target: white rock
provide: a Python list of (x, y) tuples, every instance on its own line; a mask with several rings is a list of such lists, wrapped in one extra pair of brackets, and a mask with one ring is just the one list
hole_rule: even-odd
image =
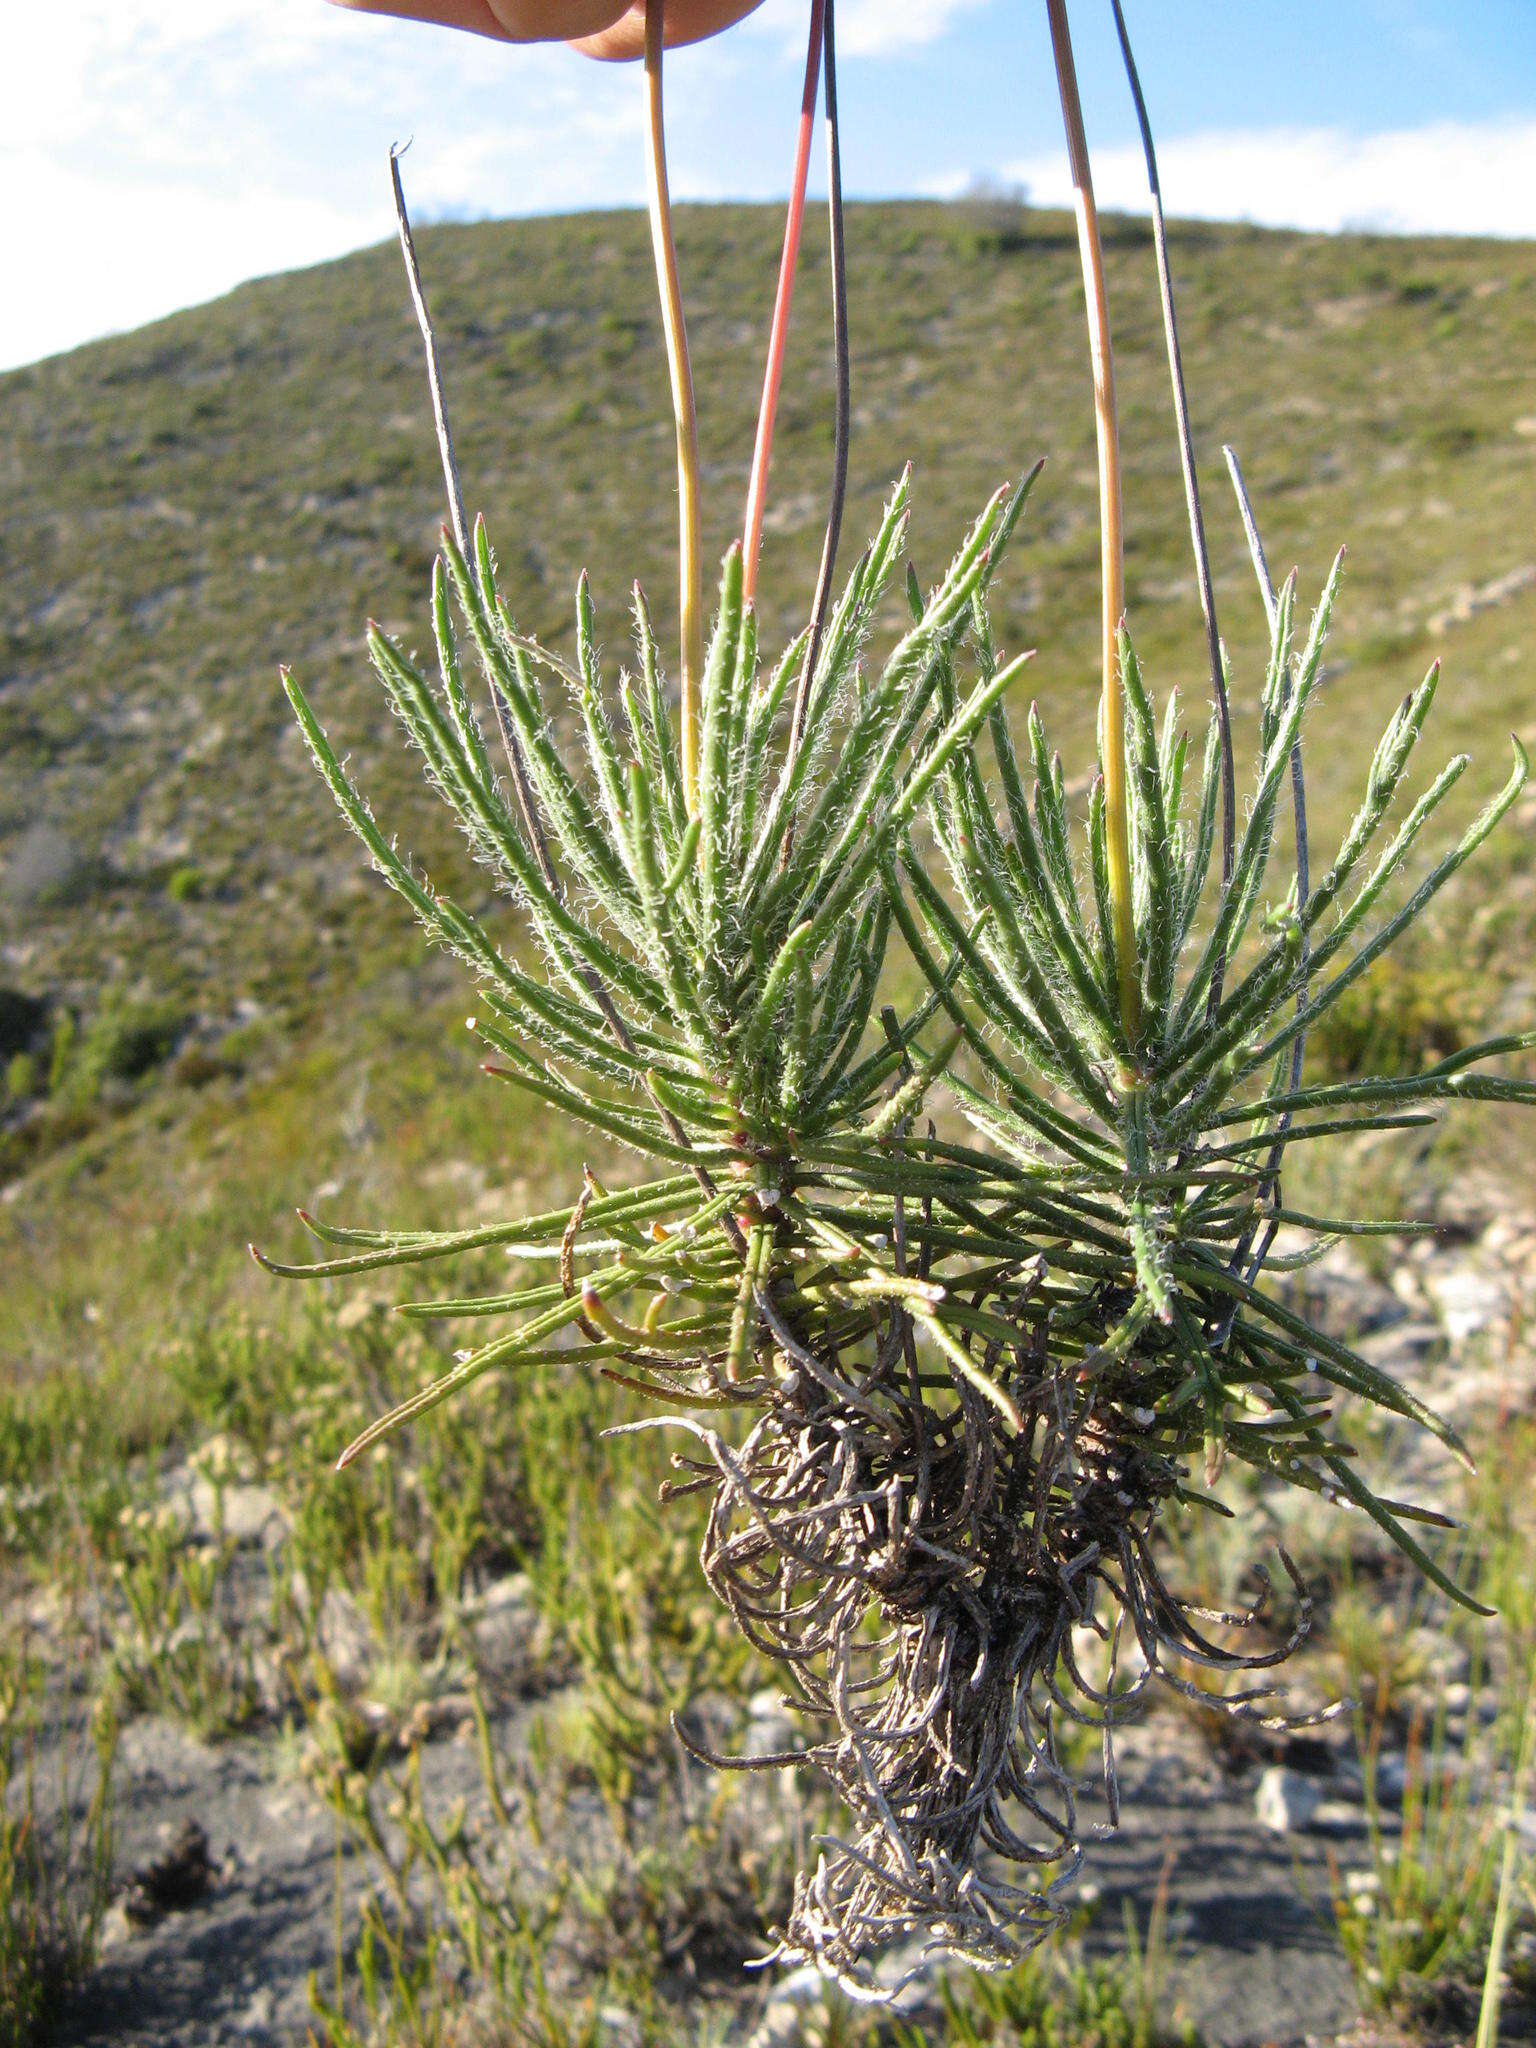
[(757, 2025), (747, 2038), (746, 2048), (797, 2048), (801, 2040), (803, 2009), (796, 2005), (770, 2001)]
[[(761, 2021), (750, 2037), (746, 2048), (796, 2048), (803, 2038), (805, 2017), (823, 2006), (846, 2007), (834, 1984), (813, 1965), (800, 1965), (774, 1984)], [(895, 2017), (912, 2020), (931, 2010), (936, 2002), (946, 1959), (931, 1952), (920, 1938), (882, 1955), (875, 1969), (875, 1984), (884, 1995), (883, 2010)]]
[(285, 1519), (281, 1505), (271, 1490), (256, 1484), (242, 1483), (218, 1485), (199, 1475), (189, 1489), (193, 1533), (205, 1541), (223, 1540), (244, 1548), (262, 1544), (269, 1546), (280, 1537)]
[(98, 1953), (107, 1954), (125, 1945), (134, 1938), (137, 1931), (129, 1920), (123, 1904), (120, 1898), (108, 1907), (102, 1919), (97, 1938)]
[(482, 1616), (513, 1609), (527, 1609), (534, 1603), (531, 1576), (525, 1572), (509, 1574), (490, 1585), (479, 1598), (478, 1609)]
[(274, 1992), (270, 1986), (260, 1986), (253, 1993), (237, 2024), (241, 2033), (263, 2040), (271, 2039), (276, 2004)]
[[(1511, 1247), (1519, 1244), (1523, 1235), (1521, 1220), (1512, 1213), (1504, 1212), (1495, 1216), (1482, 1237), (1484, 1250), (1502, 1253)], [(1536, 990), (1527, 989), (1527, 1000)]]
[(624, 2007), (616, 2005), (605, 2005), (599, 2009), (597, 2016), (598, 2035), (605, 2048), (643, 2048), (644, 2032), (638, 2017)]
[(775, 2006), (789, 2007), (801, 2012), (821, 2004), (830, 1988), (830, 1983), (813, 1964), (802, 1964), (774, 1984), (769, 2002), (770, 2009)]
[(1423, 1310), (1423, 1293), (1421, 1276), (1413, 1267), (1405, 1263), (1395, 1264), (1391, 1273), (1389, 1284), (1393, 1294), (1412, 1310)]
[(1423, 1283), (1452, 1342), (1459, 1342), (1507, 1320), (1510, 1305), (1503, 1285), (1492, 1276), (1468, 1264), (1443, 1268), (1432, 1267), (1423, 1274)]
[(797, 1724), (776, 1690), (768, 1688), (753, 1693), (748, 1702), (748, 1717), (739, 1752), (746, 1757), (762, 1757), (781, 1754), (797, 1747)]
[(165, 1480), (165, 1511), (192, 1541), (204, 1543), (228, 1542), (238, 1547), (271, 1546), (281, 1539), (287, 1521), (277, 1496), (267, 1487), (240, 1480), (213, 1477), (194, 1464), (177, 1467)]
[(829, 1985), (813, 1965), (800, 1965), (773, 1984), (761, 2018), (748, 2039), (747, 2048), (798, 2048), (806, 2016), (820, 2007), (828, 1994)]
[(1358, 1831), (1361, 1823), (1361, 1814), (1358, 1805), (1346, 1799), (1332, 1798), (1320, 1800), (1308, 1825), (1309, 1832), (1346, 1836)]
[(495, 1582), (476, 1601), (468, 1616), (469, 1626), (477, 1651), (494, 1661), (504, 1661), (509, 1654), (524, 1647), (536, 1622), (535, 1600), (529, 1574), (515, 1573)]
[(926, 2011), (936, 2000), (944, 1959), (929, 1952), (921, 1939), (888, 1953), (881, 1961), (876, 1972), (879, 1983), (890, 1988), (889, 2010), (898, 2017), (912, 2018)]
[(1316, 1815), (1322, 1799), (1322, 1789), (1316, 1781), (1286, 1767), (1275, 1765), (1264, 1769), (1256, 1792), (1255, 1811), (1261, 1825), (1275, 1833), (1284, 1833), (1307, 1828)]

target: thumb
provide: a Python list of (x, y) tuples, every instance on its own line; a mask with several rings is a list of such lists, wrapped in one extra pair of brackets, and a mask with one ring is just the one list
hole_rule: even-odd
[[(695, 42), (716, 35), (755, 10), (762, 0), (665, 0), (665, 40), (668, 47)], [(634, 0), (607, 24), (590, 33), (567, 33), (567, 40), (584, 54), (603, 61), (630, 61), (643, 57), (645, 38), (645, 0)], [(499, 8), (505, 0), (494, 0)]]

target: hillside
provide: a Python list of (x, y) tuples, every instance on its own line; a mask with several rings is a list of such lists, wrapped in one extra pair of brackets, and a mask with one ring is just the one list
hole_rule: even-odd
[[(0, 1803), (66, 1779), (78, 1831), (0, 1829), (0, 1896), (49, 1904), (0, 1922), (0, 2039), (34, 1983), (45, 2012), (100, 1953), (64, 2040), (299, 2040), (326, 1998), (329, 2042), (886, 2042), (742, 1967), (783, 1905), (795, 1844), (830, 1818), (806, 1783), (695, 1775), (672, 1735), (682, 1707), (710, 1743), (785, 1746), (783, 1708), (701, 1584), (691, 1508), (658, 1509), (666, 1446), (599, 1434), (624, 1397), (565, 1370), (491, 1379), (337, 1482), (329, 1462), (366, 1418), (443, 1367), (452, 1331), (387, 1321), (369, 1287), (309, 1297), (255, 1272), (244, 1243), (291, 1244), (295, 1201), (358, 1223), (461, 1220), (571, 1193), (580, 1163), (559, 1129), (481, 1085), (463, 1029), (464, 993), (363, 863), (299, 748), (275, 675), (289, 661), (389, 827), (471, 905), (480, 886), (382, 712), (362, 652), (368, 615), (422, 644), (441, 493), (418, 343), (393, 246), (292, 276), (0, 380), (0, 1591), (23, 1625), (0, 1646)], [(1486, 1469), (1465, 1482), (1354, 1416), (1352, 1440), (1377, 1469), (1465, 1518), (1446, 1555), (1502, 1618), (1484, 1629), (1430, 1605), (1357, 1517), (1280, 1513), (1266, 1492), (1229, 1472), (1223, 1536), (1168, 1532), (1177, 1582), (1230, 1607), (1278, 1534), (1320, 1592), (1320, 1626), (1294, 1677), (1302, 1706), (1349, 1694), (1362, 1716), (1301, 1738), (1236, 1729), (1198, 1699), (1165, 1700), (1125, 1744), (1133, 1820), (1101, 1865), (1083, 1948), (924, 2007), (922, 2040), (1067, 2047), (1195, 2039), (1163, 1997), (1167, 1907), (1180, 2012), (1212, 2043), (1301, 2042), (1365, 2009), (1387, 2017), (1355, 2042), (1460, 2040), (1481, 1975), (1507, 1799), (1532, 1706), (1536, 1167), (1513, 1118), (1470, 1114), (1435, 1141), (1355, 1153), (1302, 1202), (1433, 1212), (1440, 1235), (1343, 1249), (1293, 1284), (1464, 1428)], [(1185, 226), (1173, 234), (1184, 337), (1242, 740), (1252, 728), (1261, 619), (1218, 448), (1238, 445), (1278, 569), (1297, 561), (1308, 608), (1338, 542), (1351, 560), (1310, 758), (1316, 843), (1335, 838), (1389, 705), (1443, 657), (1432, 753), (1474, 752), (1457, 819), (1505, 774), (1508, 730), (1536, 738), (1536, 246), (1318, 238)], [(914, 562), (930, 579), (993, 486), (1048, 458), (997, 606), (1006, 642), (1039, 646), (1034, 685), (1069, 761), (1091, 736), (1097, 644), (1095, 473), (1075, 241), (1065, 217), (994, 205), (857, 208), (850, 222), (855, 434), (845, 568), (901, 463), (915, 462)], [(644, 222), (631, 215), (431, 229), (421, 236), (469, 501), (485, 510), (520, 621), (560, 646), (582, 566), (616, 651), (634, 576), (672, 638), (673, 448)], [(1483, 1026), (1531, 1022), (1536, 806), (1530, 799), (1389, 972), (1367, 977), (1312, 1048), (1316, 1072), (1423, 1063)], [(1127, 458), (1130, 616), (1153, 688), (1206, 689), (1147, 233), (1124, 221), (1108, 231)], [(765, 209), (708, 209), (681, 220), (713, 553), (739, 517), (780, 223)], [(761, 604), (769, 647), (799, 625), (815, 568), (830, 447), (824, 257), (808, 257), (772, 489)], [(117, 1762), (118, 1902), (89, 1875), (89, 1728)], [(1509, 1949), (1514, 1990), (1536, 1996), (1536, 1928), (1521, 1907)]]
[[(0, 1172), (11, 1184), (0, 1225), (0, 1351), (32, 1365), (137, 1324), (146, 1297), (200, 1311), (285, 1203), (344, 1175), (353, 1211), (445, 1154), (500, 1175), (539, 1171), (492, 1127), (450, 1025), (458, 1008), (392, 901), (361, 872), (298, 748), (274, 675), (292, 663), (390, 820), (432, 861), (447, 849), (370, 689), (359, 645), (366, 614), (420, 636), (440, 490), (418, 345), (392, 247), (244, 288), (219, 303), (0, 379), (0, 984), (45, 1004), (6, 1025), (12, 1064)], [(1279, 563), (1299, 557), (1305, 596), (1342, 539), (1352, 552), (1331, 718), (1346, 741), (1443, 653), (1440, 747), (1479, 743), (1491, 778), (1500, 731), (1529, 721), (1536, 592), (1536, 437), (1526, 344), (1536, 318), (1536, 252), (1527, 246), (1309, 238), (1190, 226), (1174, 238), (1195, 413), (1211, 495), (1223, 622), (1250, 697), (1257, 610), (1220, 476), (1218, 441), (1238, 441)], [(915, 460), (917, 560), (935, 566), (991, 486), (1040, 452), (1050, 463), (1003, 604), (1009, 638), (1039, 643), (1038, 686), (1057, 731), (1087, 730), (1095, 600), (1092, 452), (1073, 245), (1064, 219), (1011, 209), (861, 208), (851, 232), (856, 377), (850, 548), (903, 460)], [(555, 642), (567, 636), (575, 573), (586, 565), (615, 642), (629, 580), (638, 574), (663, 620), (671, 605), (670, 431), (642, 220), (601, 216), (427, 231), (421, 251), (441, 326), (466, 489), (489, 518), (522, 620)], [(1146, 234), (1127, 222), (1112, 233), (1112, 288), (1128, 451), (1130, 609), (1153, 678), (1200, 690), (1201, 662)], [(714, 553), (739, 515), (777, 224), (767, 211), (689, 211), (682, 232)], [(773, 485), (763, 611), (777, 633), (799, 619), (814, 566), (829, 439), (820, 252), (804, 280)], [(1346, 745), (1315, 749), (1323, 830), (1357, 768)], [(126, 1275), (116, 1249), (127, 1230), (140, 1252)]]

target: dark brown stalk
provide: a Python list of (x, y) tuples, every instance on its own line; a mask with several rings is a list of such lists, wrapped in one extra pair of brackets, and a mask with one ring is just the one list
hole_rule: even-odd
[[(434, 416), (454, 538), (473, 575), (475, 571), (433, 323), (425, 296), (398, 163), (398, 151), (391, 149), (390, 166), (398, 229), (412, 301), (423, 339)], [(563, 900), (564, 892), (542, 828), (521, 747), (500, 692), (490, 686), (494, 712), (510, 770), (519, 811), (541, 878), (556, 900)], [(633, 1040), (607, 989), (590, 965), (580, 968), (583, 983), (615, 1041), (631, 1057), (635, 1052)], [(647, 1092), (673, 1142), (686, 1147), (688, 1138), (680, 1123), (647, 1082)], [(737, 1251), (745, 1257), (746, 1241), (734, 1217), (728, 1214), (721, 1220)], [(696, 1164), (692, 1169), (702, 1191), (709, 1197), (717, 1191), (708, 1169)]]
[[(1222, 778), (1222, 888), (1230, 886), (1235, 849), (1235, 770), (1229, 706), (1179, 338), (1159, 174), (1150, 123), (1120, 0), (1112, 0), (1120, 47), (1137, 114), (1150, 191), (1153, 234), (1188, 516), (1206, 637), (1212, 689), (1220, 731)], [(1206, 1006), (1212, 1016), (1221, 1003), (1226, 965), (1225, 959), (1217, 961)]]
[[(802, 739), (828, 608), (840, 537), (847, 487), (851, 409), (846, 267), (835, 46), (835, 0), (826, 0), (823, 33), (823, 62), (825, 85), (825, 116), (828, 156), (828, 202), (833, 311), (835, 385), (834, 454), (830, 504), (804, 659), (797, 684), (785, 770), (793, 764)], [(793, 836), (787, 829), (785, 841), (786, 858)]]

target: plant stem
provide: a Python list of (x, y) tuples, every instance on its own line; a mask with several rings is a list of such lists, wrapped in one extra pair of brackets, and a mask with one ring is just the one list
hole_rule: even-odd
[(679, 498), (679, 580), (680, 584), (682, 775), (685, 800), (690, 814), (697, 810), (699, 745), (701, 718), (699, 698), (703, 665), (702, 578), (700, 530), (700, 488), (697, 421), (669, 193), (665, 147), (663, 84), (664, 0), (647, 0), (645, 70), (648, 119), (647, 158), (650, 220), (676, 427)]
[(1107, 867), (1122, 1021), (1130, 1044), (1139, 1040), (1141, 1023), (1140, 984), (1132, 903), (1123, 690), (1119, 666), (1118, 635), (1124, 611), (1123, 517), (1119, 438), (1107, 296), (1099, 230), (1065, 0), (1046, 0), (1072, 176), (1094, 382), (1101, 521), (1102, 730)]
[(391, 145), (389, 163), (398, 232), (410, 296), (424, 344), (431, 401), (453, 534), (461, 553), (473, 559), (456, 453), (446, 405), (439, 353), (424, 290), (399, 167), (400, 147)]
[[(474, 556), (443, 382), (439, 352), (424, 289), (399, 166), (399, 150), (391, 148), (390, 169), (398, 232), (410, 294), (423, 341), (431, 400), (453, 535), (462, 555), (473, 564)], [(554, 871), (519, 738), (509, 720), (503, 695), (493, 687), (491, 691), (492, 707), (512, 777), (516, 801), (527, 838), (546, 883), (555, 887)]]
[[(1154, 243), (1188, 517), (1206, 638), (1212, 691), (1220, 731), (1222, 787), (1222, 887), (1230, 885), (1235, 846), (1235, 772), (1229, 707), (1223, 671), (1221, 648), (1175, 306), (1159, 172), (1149, 118), (1120, 0), (1112, 0), (1115, 23), (1141, 136), (1149, 186)], [(1218, 963), (1212, 978), (1209, 1015), (1220, 1006), (1225, 961)]]
[[(835, 33), (835, 0), (824, 0), (823, 53), (825, 76), (825, 119), (827, 146), (829, 248), (832, 295), (834, 355), (834, 447), (832, 489), (807, 641), (793, 709), (787, 761), (793, 764), (802, 741), (831, 594), (847, 489), (851, 403), (851, 376), (848, 328), (847, 277), (842, 189)], [(783, 858), (786, 862), (792, 842), (792, 826), (786, 829)]]
[(767, 484), (803, 223), (817, 91), (821, 65), (825, 0), (813, 0), (805, 75), (793, 173), (744, 522), (744, 601), (754, 603), (761, 546)]
[[(432, 401), (454, 538), (473, 563), (461, 486), (442, 381), (439, 353), (421, 278), (396, 152), (392, 149), (390, 162), (398, 228), (411, 297), (423, 338)], [(563, 893), (531, 785), (521, 742), (509, 718), (504, 693), (492, 683), (490, 699), (506, 753), (521, 817), (539, 873), (553, 898), (563, 901)], [(590, 965), (581, 966), (581, 978), (620, 1049), (633, 1054), (634, 1044), (605, 984)], [(697, 454), (685, 334), (682, 335), (682, 371), (691, 431), (694, 520), (694, 619), (698, 631)], [(687, 1138), (673, 1111), (658, 1098), (649, 1079), (645, 1085), (665, 1129), (676, 1144), (686, 1146)], [(695, 1165), (694, 1174), (706, 1195), (713, 1196), (715, 1185), (705, 1166)], [(727, 1216), (723, 1226), (744, 1253), (746, 1244), (733, 1218)], [(676, 267), (669, 226), (663, 229), (675, 291)], [(667, 213), (664, 160), (660, 183), (663, 217)], [(655, 134), (660, 132), (659, 53)], [(683, 427), (679, 419), (679, 466), (682, 473)], [(703, 663), (697, 654), (690, 673), (697, 679)], [(684, 707), (687, 718), (687, 667), (685, 658)], [(697, 708), (695, 704), (695, 768), (697, 753)], [(655, 0), (658, 21), (664, 0)], [(680, 293), (677, 310), (681, 332)]]
[(1511, 1793), (1510, 1813), (1507, 1818), (1495, 1915), (1491, 1934), (1474, 2048), (1498, 2048), (1503, 1966), (1512, 1914), (1513, 1893), (1521, 1851), (1519, 1828), (1536, 1760), (1536, 1663), (1532, 1664), (1527, 1682), (1524, 1705), (1522, 1735)]

